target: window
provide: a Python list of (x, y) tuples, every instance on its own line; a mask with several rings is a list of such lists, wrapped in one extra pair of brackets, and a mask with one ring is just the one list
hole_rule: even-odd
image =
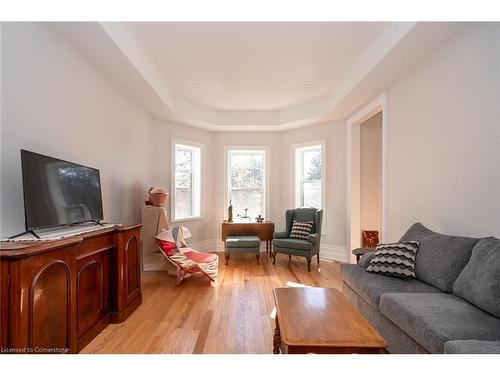
[(228, 167), (227, 176), (228, 190), (227, 203), (231, 202), (233, 206), (233, 220), (237, 222), (240, 221), (249, 221), (253, 222), (259, 214), (266, 218), (266, 150), (260, 149), (232, 149), (227, 152)]
[(174, 153), (173, 157), (174, 161), (173, 186), (174, 197), (173, 198), (172, 211), (173, 220), (179, 220), (200, 217), (201, 213), (201, 147), (183, 143), (174, 143)]
[(297, 146), (295, 149), (295, 205), (298, 207), (312, 207), (320, 209), (323, 208), (324, 167), (323, 162), (323, 144), (313, 144), (301, 147)]

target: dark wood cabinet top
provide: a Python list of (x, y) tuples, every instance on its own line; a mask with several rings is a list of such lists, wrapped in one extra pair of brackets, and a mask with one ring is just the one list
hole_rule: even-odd
[(65, 247), (67, 247), (79, 244), (84, 240), (100, 236), (107, 233), (121, 232), (139, 228), (143, 225), (139, 223), (140, 224), (124, 225), (120, 225), (78, 234), (72, 235), (63, 239), (51, 240), (37, 240), (15, 241), (10, 241), (0, 242), (0, 259), (7, 259), (22, 258)]

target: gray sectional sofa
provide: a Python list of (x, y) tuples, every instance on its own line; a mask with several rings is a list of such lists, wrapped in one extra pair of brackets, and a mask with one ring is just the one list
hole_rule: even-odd
[(420, 223), (416, 223), (401, 237), (401, 242), (415, 240), (421, 242), (415, 261), (416, 278), (407, 279), (370, 273), (366, 269), (374, 253), (363, 254), (358, 264), (342, 264), (343, 292), (351, 302), (388, 342), (387, 350), (391, 353), (500, 353), (500, 240), (493, 237), (481, 239), (440, 234), (428, 229)]

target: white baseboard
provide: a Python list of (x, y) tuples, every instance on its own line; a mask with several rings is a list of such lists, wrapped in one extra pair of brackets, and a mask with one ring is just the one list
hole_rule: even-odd
[(346, 247), (326, 244), (320, 244), (320, 259), (334, 260), (344, 262), (349, 262), (350, 258)]
[[(346, 247), (326, 244), (321, 244), (320, 253), (320, 258), (327, 260), (335, 260), (345, 262), (349, 262), (350, 258)], [(223, 252), (224, 250), (223, 242), (219, 239), (209, 239), (207, 240), (200, 241), (189, 244), (189, 246), (198, 251), (205, 252), (211, 252), (215, 251), (219, 252)], [(265, 244), (263, 241), (261, 244), (261, 251), (265, 252)]]

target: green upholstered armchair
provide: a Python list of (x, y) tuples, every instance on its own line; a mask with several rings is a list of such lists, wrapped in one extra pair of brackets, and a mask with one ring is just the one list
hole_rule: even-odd
[[(290, 209), (286, 211), (286, 230), (283, 232), (278, 232), (274, 233), (274, 238), (272, 244), (273, 265), (276, 261), (276, 254), (281, 253), (288, 254), (290, 259), (292, 255), (301, 256), (307, 258), (309, 272), (312, 257), (316, 254), (319, 269), (319, 254), (321, 234), (322, 219), (323, 211), (315, 208), (298, 208), (296, 209)], [(289, 238), (294, 220), (299, 221), (312, 221), (313, 223), (312, 233), (307, 240), (293, 239)]]

